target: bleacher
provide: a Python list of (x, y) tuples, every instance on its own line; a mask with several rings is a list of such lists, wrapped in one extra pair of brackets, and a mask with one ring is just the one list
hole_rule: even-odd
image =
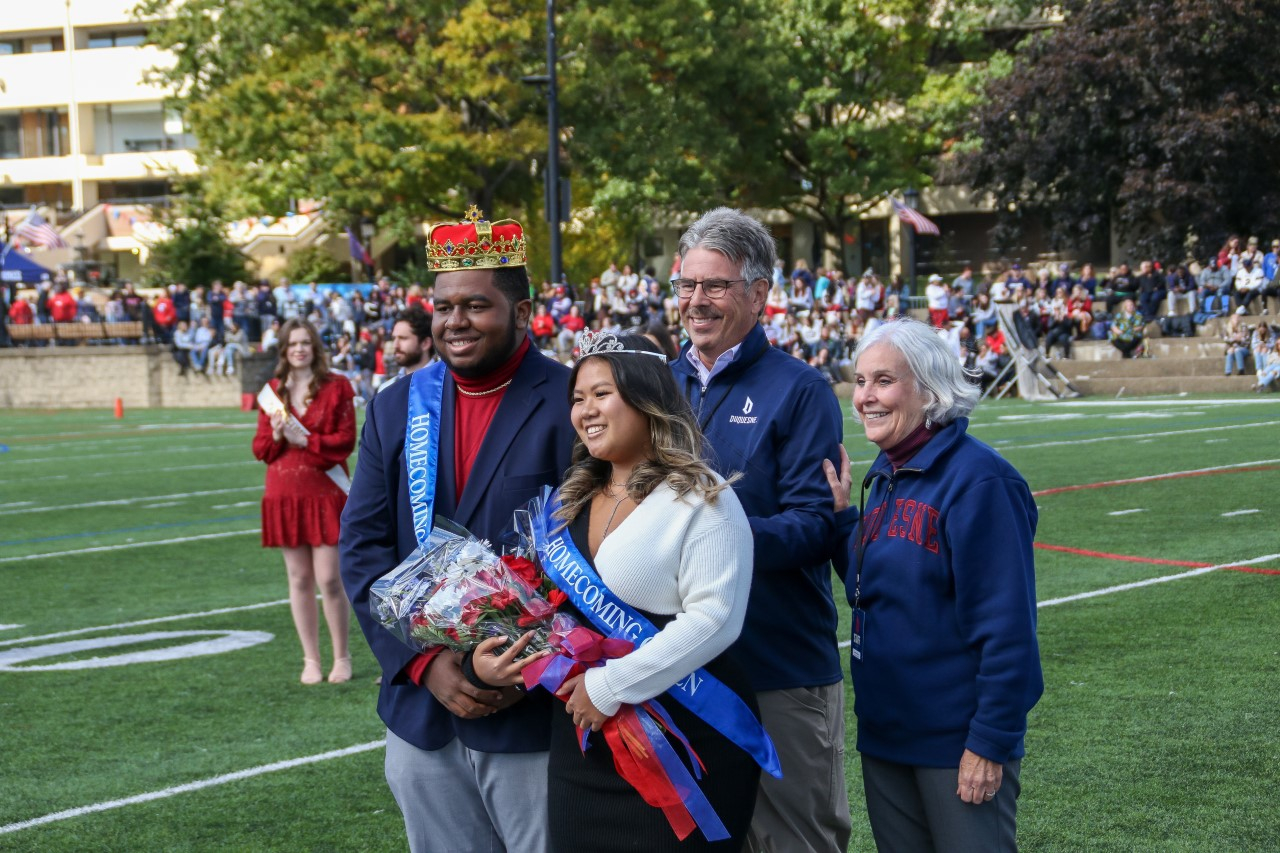
[(139, 343), (145, 335), (142, 321), (111, 322), (93, 321), (87, 322), (33, 324), (8, 324), (7, 329), (14, 345), (47, 344), (51, 342), (66, 343)]
[[(1054, 359), (1053, 363), (1083, 394), (1110, 397), (1121, 397), (1187, 393), (1249, 393), (1256, 380), (1254, 374), (1223, 376), (1225, 346), (1221, 338), (1224, 320), (1214, 318), (1197, 327), (1197, 336), (1188, 338), (1161, 338), (1157, 324), (1147, 324), (1146, 348), (1151, 358), (1123, 359), (1110, 341), (1078, 341), (1073, 346), (1073, 359)], [(1251, 325), (1267, 318), (1249, 317)]]

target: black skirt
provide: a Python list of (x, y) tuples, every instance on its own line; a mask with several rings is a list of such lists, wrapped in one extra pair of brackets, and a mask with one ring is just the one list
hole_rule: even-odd
[[(656, 698), (689, 741), (705, 766), (699, 786), (730, 834), (727, 840), (710, 844), (697, 828), (681, 843), (661, 809), (648, 805), (630, 784), (617, 773), (609, 745), (601, 732), (590, 733), (585, 754), (579, 749), (579, 731), (562, 704), (553, 713), (548, 779), (549, 836), (551, 853), (609, 853), (614, 850), (659, 853), (663, 851), (739, 851), (743, 848), (754, 809), (760, 770), (754, 759), (666, 693)], [(744, 672), (725, 654), (703, 668), (742, 698), (758, 717), (754, 695)], [(586, 512), (569, 527), (579, 551), (590, 561), (586, 540)], [(674, 618), (640, 612), (660, 628)], [(668, 734), (668, 740), (689, 768), (683, 747)]]

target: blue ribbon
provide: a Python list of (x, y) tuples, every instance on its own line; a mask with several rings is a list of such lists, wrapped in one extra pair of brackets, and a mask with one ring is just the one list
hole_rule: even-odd
[(416, 540), (425, 552), (433, 525), (440, 439), (440, 422), (444, 387), (447, 368), (443, 362), (437, 362), (412, 373), (409, 377), (410, 386), (404, 455), (408, 477), (408, 488)]
[[(581, 612), (606, 636), (632, 641), (638, 647), (657, 634), (659, 629), (614, 594), (577, 550), (566, 528), (550, 533), (560, 522), (552, 517), (561, 505), (557, 492), (543, 500), (542, 512), (533, 513), (538, 551), (543, 569)], [(776, 778), (782, 778), (780, 763), (771, 739), (751, 710), (739, 696), (701, 667), (666, 692), (735, 744), (751, 755), (761, 768)]]

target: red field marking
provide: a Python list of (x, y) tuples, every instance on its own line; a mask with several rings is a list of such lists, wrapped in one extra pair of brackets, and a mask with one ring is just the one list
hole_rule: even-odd
[(1080, 549), (1071, 547), (1035, 542), (1032, 547), (1041, 549), (1061, 552), (1084, 556), (1107, 559), (1148, 564), (1177, 566), (1192, 568), (1203, 568), (1212, 565), (1211, 563), (1173, 560), (1126, 555)]
[[(1052, 488), (1033, 492), (1032, 495), (1036, 497), (1066, 492), (1172, 479), (1230, 473), (1254, 472), (1280, 469), (1278, 465), (1264, 464), (1245, 467), (1227, 466), (1166, 474), (1104, 481), (1094, 483)], [(1206, 568), (1214, 564), (1201, 562), (1172, 560), (1129, 555), (1124, 555), (1035, 542), (1035, 548), (1097, 558), (1156, 565), (1166, 565), (1193, 568)], [(1227, 566), (1221, 570), (1280, 576), (1280, 570)]]
[[(1206, 568), (1214, 564), (1202, 562), (1171, 560), (1138, 556), (1116, 554), (1035, 542), (1034, 548), (1097, 558), (1156, 565), (1166, 565), (1193, 568)], [(1240, 566), (1227, 566), (1220, 570), (1280, 576), (1280, 569), (1269, 569)]]
[(1037, 497), (1067, 492), (1108, 487), (1128, 484), (1231, 473), (1257, 472), (1271, 470), (1280, 470), (1280, 466), (1274, 465), (1263, 465), (1251, 467), (1230, 467), (1147, 476), (1134, 478), (1104, 481), (1093, 483), (1059, 487), (1032, 492), (1033, 497)]

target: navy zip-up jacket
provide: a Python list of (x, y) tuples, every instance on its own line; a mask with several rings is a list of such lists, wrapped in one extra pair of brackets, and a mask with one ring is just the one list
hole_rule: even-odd
[(825, 379), (814, 368), (771, 346), (759, 324), (745, 338), (732, 363), (703, 388), (685, 347), (672, 366), (678, 384), (688, 397), (707, 440), (707, 461), (721, 476), (744, 475), (732, 486), (750, 521), (754, 544), (753, 582), (744, 627), (733, 651), (757, 691), (823, 686), (841, 681), (842, 673), (836, 635), (837, 615), (832, 595), (829, 538), (835, 531), (831, 493), (821, 466), (824, 459), (838, 460), (843, 421), (839, 403)]
[[(1033, 540), (1037, 522), (1036, 503), (1023, 477), (991, 447), (967, 435), (968, 419), (959, 418), (939, 430), (905, 465), (894, 471), (885, 453), (880, 454), (864, 481), (870, 484), (861, 529), (865, 544), (860, 581), (860, 607), (865, 613), (862, 660), (851, 659), (860, 752), (898, 764), (944, 768), (957, 767), (965, 749), (1001, 764), (1023, 755), (1027, 716), (1044, 690), (1037, 639)], [(835, 560), (852, 605), (857, 587), (857, 506), (837, 516), (846, 544)]]

